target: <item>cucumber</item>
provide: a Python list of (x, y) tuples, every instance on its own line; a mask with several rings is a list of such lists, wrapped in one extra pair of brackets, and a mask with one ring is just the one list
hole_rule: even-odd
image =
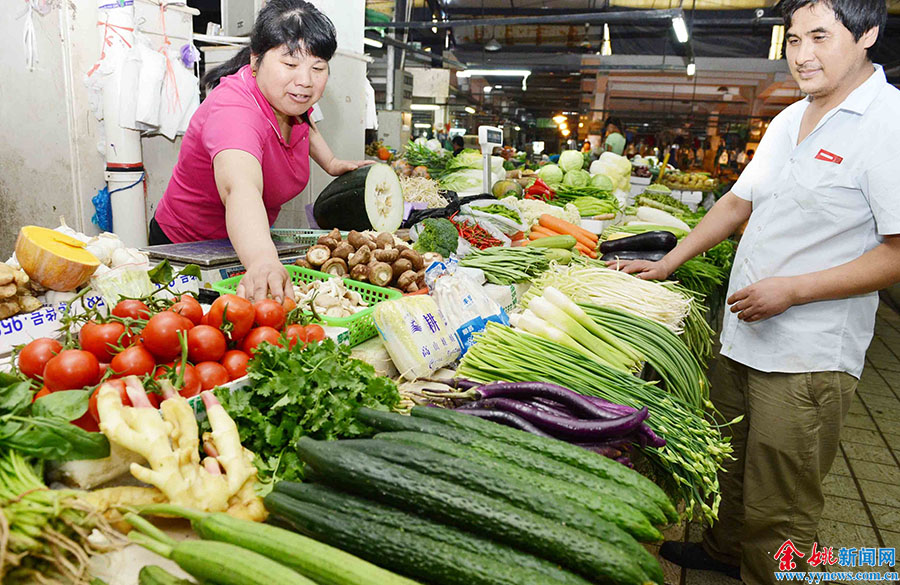
[(435, 408), (413, 407), (412, 416), (431, 420), (524, 448), (620, 484), (628, 488), (636, 490), (657, 504), (671, 522), (675, 522), (678, 518), (677, 512), (670, 500), (662, 489), (650, 480), (639, 473), (613, 460), (566, 442), (542, 437), (447, 409)]
[(258, 553), (227, 543), (203, 540), (182, 540), (167, 550), (158, 549), (153, 552), (169, 553), (163, 555), (172, 560), (185, 571), (203, 582), (212, 582), (221, 585), (271, 585), (275, 582), (279, 585), (316, 585), (313, 581), (280, 564)]
[(572, 253), (569, 249), (555, 248), (546, 248), (544, 251), (548, 261), (555, 261), (560, 264), (567, 265), (572, 261)]
[(588, 581), (543, 559), (464, 531), (389, 507), (382, 504), (337, 491), (321, 484), (281, 482), (274, 486), (274, 492), (282, 493), (298, 500), (388, 528), (448, 545), (458, 552), (464, 552), (488, 557), (506, 567), (518, 567), (544, 575), (555, 582), (571, 585), (588, 585)]
[(667, 522), (666, 515), (658, 505), (637, 490), (625, 488), (621, 485), (525, 448), (481, 436), (477, 434), (421, 417), (413, 417), (361, 408), (356, 412), (359, 420), (377, 429), (385, 431), (410, 431), (436, 435), (461, 445), (465, 445), (486, 455), (559, 480), (588, 488), (600, 496), (617, 498), (638, 510), (655, 526), (663, 525)]
[(543, 557), (599, 583), (622, 585), (648, 584), (652, 582), (636, 562), (615, 546), (579, 531), (471, 490), (402, 467), (343, 446), (338, 442), (320, 442), (303, 436), (296, 444), (298, 455), (314, 472), (314, 477), (323, 482), (365, 496), (371, 497), (438, 521), (445, 522)]
[[(647, 575), (659, 584), (663, 584), (663, 572), (657, 561), (630, 535), (613, 523), (601, 518), (586, 507), (564, 498), (557, 498), (533, 485), (530, 481), (522, 481), (508, 475), (499, 474), (464, 459), (415, 445), (371, 440), (350, 440), (342, 443), (369, 455), (397, 464), (506, 501), (515, 506), (538, 514), (550, 520), (554, 520), (615, 545), (635, 559)], [(648, 525), (657, 536), (656, 540), (661, 540), (663, 535)]]
[(139, 585), (194, 585), (192, 581), (176, 577), (161, 567), (154, 565), (147, 565), (142, 567), (138, 575)]
[(142, 512), (147, 513), (180, 517), (189, 519), (195, 532), (203, 539), (230, 543), (263, 555), (290, 568), (322, 585), (418, 585), (415, 581), (400, 576), (331, 546), (281, 528), (241, 519), (222, 513), (206, 513), (196, 510), (166, 504), (145, 507)]
[(560, 235), (558, 236), (549, 236), (530, 241), (527, 245), (528, 247), (549, 248), (572, 249), (576, 245), (577, 241), (575, 237), (570, 235)]
[(297, 500), (283, 493), (273, 492), (265, 497), (264, 504), (273, 516), (307, 535), (428, 583), (447, 585), (562, 585), (558, 581), (522, 568), (506, 566), (485, 555), (463, 551), (428, 537), (385, 525), (304, 501)]

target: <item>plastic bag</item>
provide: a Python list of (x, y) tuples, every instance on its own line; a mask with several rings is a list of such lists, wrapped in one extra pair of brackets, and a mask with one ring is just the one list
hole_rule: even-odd
[(426, 271), (426, 281), (431, 283), (429, 289), (439, 308), (444, 314), (451, 329), (455, 331), (463, 355), (475, 342), (474, 334), (484, 330), (488, 322), (493, 321), (505, 325), (509, 325), (509, 318), (505, 310), (486, 293), (481, 285), (466, 269), (456, 267), (454, 262), (448, 266), (436, 262)]
[(460, 214), (471, 215), (485, 222), (489, 222), (506, 235), (510, 235), (526, 231), (527, 227), (521, 223), (513, 220), (502, 215), (481, 211), (482, 208), (494, 205), (499, 205), (519, 215), (517, 209), (509, 203), (501, 200), (493, 199), (479, 199), (460, 206)]
[(448, 325), (444, 315), (432, 297), (425, 295), (413, 295), (399, 299), (382, 302), (376, 306), (373, 315), (377, 329), (393, 362), (403, 377), (409, 380), (426, 377), (438, 369), (456, 360), (460, 354), (460, 347), (455, 334)]

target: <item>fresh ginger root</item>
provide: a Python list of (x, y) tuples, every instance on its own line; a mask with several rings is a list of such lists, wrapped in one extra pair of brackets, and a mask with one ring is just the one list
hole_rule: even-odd
[(204, 446), (207, 456), (201, 462), (199, 430), (191, 405), (166, 381), (160, 380), (165, 396), (159, 412), (152, 406), (139, 379), (133, 375), (125, 378), (127, 395), (134, 406), (124, 406), (115, 387), (108, 384), (100, 387), (97, 401), (101, 432), (111, 441), (144, 457), (147, 467), (133, 462), (129, 470), (135, 478), (156, 488), (110, 488), (96, 492), (95, 503), (116, 506), (136, 506), (164, 501), (208, 512), (226, 512), (235, 516), (256, 521), (265, 520), (266, 513), (261, 500), (254, 492), (256, 473), (252, 453), (241, 445), (236, 425), (212, 393), (207, 390), (201, 394), (213, 432), (204, 434)]

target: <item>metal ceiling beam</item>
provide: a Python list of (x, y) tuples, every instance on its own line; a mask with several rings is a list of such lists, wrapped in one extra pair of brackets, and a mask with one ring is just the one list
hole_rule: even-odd
[(377, 39), (386, 45), (390, 45), (399, 48), (404, 48), (409, 52), (432, 59), (436, 59), (446, 64), (459, 69), (467, 69), (466, 65), (455, 59), (454, 59), (423, 50), (414, 45), (393, 39), (386, 35)]
[(533, 17), (517, 17), (452, 20), (438, 23), (415, 21), (406, 22), (402, 21), (396, 21), (385, 23), (366, 23), (367, 27), (402, 29), (409, 29), (452, 28), (462, 26), (504, 26), (535, 25), (603, 23), (613, 24), (622, 23), (641, 23), (670, 21), (674, 17), (683, 15), (683, 10), (679, 9), (645, 10), (640, 10), (570, 14)]

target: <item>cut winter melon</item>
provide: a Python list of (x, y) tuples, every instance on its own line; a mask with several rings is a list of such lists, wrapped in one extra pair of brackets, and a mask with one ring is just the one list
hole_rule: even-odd
[(402, 190), (398, 177), (392, 168), (386, 164), (378, 163), (359, 168), (334, 179), (320, 194), (315, 203), (313, 212), (317, 224), (321, 229), (362, 230), (373, 229), (380, 232), (395, 232), (403, 221), (404, 205)]
[(23, 226), (20, 231), (16, 244), (15, 251), (18, 262), (31, 279), (47, 289), (59, 291), (70, 291), (87, 282), (100, 263), (94, 255), (85, 249), (85, 243), (55, 230), (37, 226)]

